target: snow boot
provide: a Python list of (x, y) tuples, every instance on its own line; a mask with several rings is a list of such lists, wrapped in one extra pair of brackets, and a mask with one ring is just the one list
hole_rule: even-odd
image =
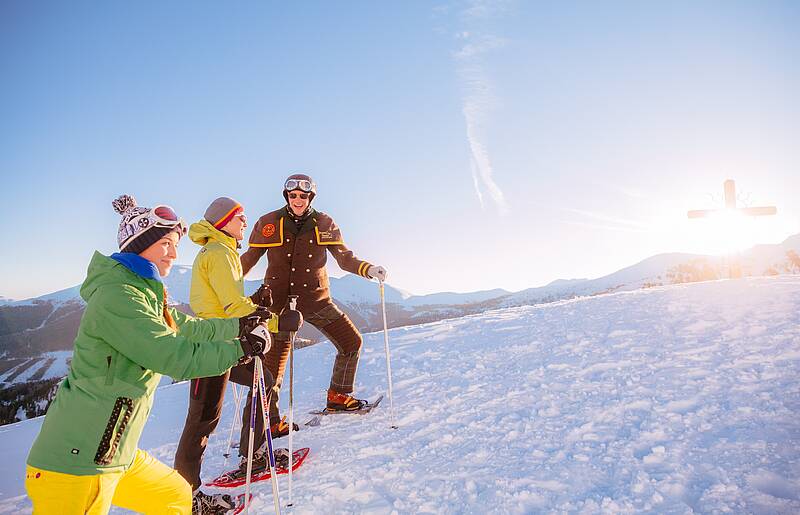
[(353, 398), (351, 395), (344, 393), (339, 393), (329, 388), (327, 395), (327, 411), (355, 411), (360, 409), (367, 405), (368, 401)]
[(192, 509), (192, 515), (221, 515), (230, 512), (236, 508), (235, 502), (231, 496), (227, 494), (206, 494), (199, 490), (193, 492)]
[[(288, 435), (289, 431), (289, 426), (286, 420), (285, 415), (280, 421), (270, 425), (271, 435), (272, 439), (279, 438)], [(293, 431), (298, 431), (299, 427), (295, 422), (293, 425)]]
[[(253, 456), (252, 475), (259, 474), (269, 469), (269, 458), (265, 447), (263, 447), (255, 452)], [(282, 448), (274, 449), (276, 468), (287, 468), (289, 460), (288, 449)], [(246, 477), (247, 469), (247, 457), (243, 455), (240, 459), (239, 469), (235, 475), (236, 478)]]
[[(269, 468), (269, 459), (264, 445), (263, 447), (253, 453), (252, 462), (252, 473), (255, 474), (261, 473)], [(247, 468), (247, 456), (240, 456), (239, 473), (237, 476), (245, 477)]]

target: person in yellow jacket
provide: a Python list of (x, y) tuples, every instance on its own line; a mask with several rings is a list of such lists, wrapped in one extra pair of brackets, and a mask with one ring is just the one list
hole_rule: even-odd
[[(237, 250), (247, 224), (242, 206), (230, 197), (220, 197), (212, 202), (204, 214), (204, 218), (189, 227), (189, 239), (202, 247), (193, 264), (190, 298), (190, 306), (197, 316), (204, 319), (215, 318), (239, 318), (259, 311), (269, 316), (267, 309), (271, 303), (269, 289), (263, 286), (250, 297), (245, 295), (242, 268)], [(228, 496), (220, 494), (209, 495), (202, 492), (200, 474), (202, 459), (209, 437), (219, 423), (228, 380), (247, 386), (252, 386), (254, 366), (252, 362), (237, 366), (218, 376), (195, 379), (191, 381), (189, 408), (184, 428), (175, 457), (175, 468), (192, 486), (194, 499), (193, 514), (222, 512), (230, 503)], [(257, 472), (267, 467), (267, 458), (262, 448), (265, 440), (260, 404), (256, 418), (253, 471)], [(251, 396), (247, 394), (247, 401), (242, 414), (242, 429), (239, 448), (242, 463), (246, 463), (249, 439), (249, 416), (251, 408)], [(278, 318), (272, 314), (270, 331), (277, 331)], [(269, 391), (272, 385), (272, 378), (267, 371), (266, 386)]]

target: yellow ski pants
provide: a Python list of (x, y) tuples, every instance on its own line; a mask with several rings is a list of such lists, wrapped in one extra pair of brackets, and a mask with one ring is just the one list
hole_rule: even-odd
[(58, 473), (27, 466), (25, 485), (28, 495), (33, 501), (33, 515), (49, 515), (53, 514), (70, 515), (106, 515), (112, 505), (147, 514), (191, 515), (192, 493), (190, 485), (173, 469), (160, 462), (144, 451), (138, 449), (130, 469), (122, 472), (83, 476)]

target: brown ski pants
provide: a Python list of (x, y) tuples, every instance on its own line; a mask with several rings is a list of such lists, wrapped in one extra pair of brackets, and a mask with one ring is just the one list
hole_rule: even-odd
[[(193, 379), (190, 384), (189, 408), (184, 427), (175, 456), (174, 467), (186, 481), (190, 483), (193, 490), (201, 486), (200, 472), (204, 453), (208, 443), (208, 439), (219, 423), (228, 381), (245, 386), (249, 393), (252, 386), (254, 370), (254, 362), (234, 367), (221, 376)], [(248, 393), (242, 415), (242, 427), (240, 436), (239, 455), (246, 456), (248, 452), (250, 415), (252, 395)], [(258, 402), (255, 423), (254, 451), (260, 448), (266, 439), (260, 402)], [(265, 386), (269, 395), (274, 383), (270, 374), (265, 368)]]
[[(355, 380), (362, 343), (362, 336), (347, 315), (332, 302), (313, 312), (303, 312), (304, 321), (312, 324), (326, 336), (335, 347), (337, 352), (334, 362), (330, 385), (330, 389), (342, 393), (353, 393)], [(265, 357), (266, 367), (275, 379), (275, 384), (270, 404), (270, 420), (279, 420), (278, 395), (283, 382), (286, 364), (288, 360), (290, 345), (290, 332), (282, 331), (273, 336), (273, 343), (272, 347)]]

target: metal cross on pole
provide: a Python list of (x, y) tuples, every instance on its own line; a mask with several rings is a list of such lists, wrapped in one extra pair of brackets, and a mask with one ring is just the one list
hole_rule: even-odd
[[(690, 210), (687, 214), (689, 219), (709, 217), (716, 214), (729, 213), (736, 213), (752, 217), (774, 215), (777, 213), (777, 208), (773, 206), (743, 207), (737, 207), (736, 190), (734, 180), (729, 179), (724, 182), (724, 195), (725, 205), (724, 209), (698, 210)], [(730, 256), (728, 256), (729, 266), (729, 277), (739, 276), (741, 273), (737, 264), (737, 271), (734, 273), (734, 268), (730, 262)]]
[[(736, 189), (734, 180), (729, 179), (724, 182), (724, 189), (725, 209), (734, 210), (748, 216), (760, 216), (773, 215), (777, 213), (777, 208), (773, 206), (750, 207), (736, 208)], [(691, 210), (687, 213), (689, 218), (702, 218), (722, 211), (721, 210)]]

